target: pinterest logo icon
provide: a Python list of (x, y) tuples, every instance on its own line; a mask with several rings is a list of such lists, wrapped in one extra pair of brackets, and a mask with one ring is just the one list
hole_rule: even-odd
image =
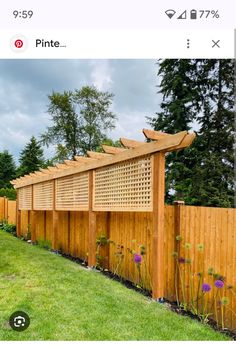
[(14, 42), (16, 48), (22, 48), (23, 46), (23, 41), (20, 39), (15, 40), (15, 44)]
[(28, 43), (27, 39), (23, 35), (17, 34), (11, 38), (10, 43), (11, 50), (15, 52), (20, 53), (24, 52), (28, 47)]

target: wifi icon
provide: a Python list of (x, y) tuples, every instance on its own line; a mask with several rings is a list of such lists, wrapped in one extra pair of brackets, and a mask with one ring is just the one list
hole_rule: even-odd
[(175, 15), (176, 11), (172, 9), (167, 10), (165, 12), (166, 14), (170, 19)]

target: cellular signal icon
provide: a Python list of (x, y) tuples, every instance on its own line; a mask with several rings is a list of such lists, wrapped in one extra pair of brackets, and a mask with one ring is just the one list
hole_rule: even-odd
[(172, 9), (167, 10), (165, 12), (166, 14), (170, 19), (175, 15), (176, 11)]

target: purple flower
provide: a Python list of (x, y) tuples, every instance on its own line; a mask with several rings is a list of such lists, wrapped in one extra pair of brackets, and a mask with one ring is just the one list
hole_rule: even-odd
[(211, 286), (208, 284), (207, 283), (203, 283), (202, 286), (202, 291), (205, 292), (209, 292), (211, 290)]
[(223, 288), (224, 284), (224, 282), (220, 280), (216, 280), (214, 284), (216, 288)]
[(180, 257), (178, 260), (180, 264), (183, 263), (187, 262), (186, 261), (184, 257)]
[(140, 264), (142, 260), (142, 259), (141, 255), (135, 253), (134, 256), (134, 261), (136, 264)]

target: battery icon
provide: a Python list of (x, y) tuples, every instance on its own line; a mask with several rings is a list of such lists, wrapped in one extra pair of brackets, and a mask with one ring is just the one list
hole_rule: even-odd
[(193, 19), (197, 19), (197, 11), (193, 9), (193, 10), (190, 11), (190, 18)]

